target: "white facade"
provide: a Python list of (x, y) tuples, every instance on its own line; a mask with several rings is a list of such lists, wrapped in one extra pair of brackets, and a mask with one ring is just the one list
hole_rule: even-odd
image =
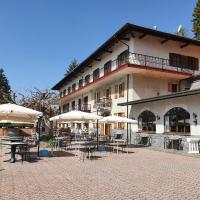
[[(91, 112), (96, 112), (94, 94), (96, 92), (100, 91), (100, 98), (105, 97), (105, 89), (111, 89), (111, 93), (110, 97), (112, 100), (112, 105), (108, 109), (112, 115), (118, 113), (122, 113), (126, 116), (137, 118), (141, 111), (147, 109), (154, 110), (155, 114), (160, 116), (160, 120), (157, 121), (156, 126), (156, 133), (164, 133), (164, 127), (163, 116), (170, 107), (184, 107), (191, 115), (195, 112), (199, 117), (200, 115), (199, 111), (200, 109), (197, 96), (169, 100), (128, 107), (129, 113), (127, 113), (127, 106), (117, 106), (120, 103), (169, 94), (171, 93), (168, 87), (169, 84), (177, 84), (180, 90), (184, 90), (190, 86), (190, 82), (181, 80), (192, 77), (194, 71), (188, 70), (182, 72), (181, 69), (167, 65), (165, 65), (163, 71), (161, 64), (156, 61), (157, 57), (159, 62), (167, 58), (166, 63), (169, 58), (170, 53), (180, 54), (186, 56), (191, 56), (200, 59), (200, 46), (190, 44), (188, 45), (180, 41), (168, 40), (162, 37), (147, 35), (141, 38), (141, 33), (137, 32), (133, 35), (129, 34), (125, 36), (129, 38), (129, 41), (123, 41), (126, 45), (119, 41), (111, 45), (109, 50), (96, 57), (90, 64), (89, 67), (85, 67), (77, 72), (76, 77), (70, 77), (71, 81), (67, 82), (59, 90), (61, 94), (66, 89), (66, 96), (62, 94), (60, 100), (61, 112), (63, 112), (63, 105), (69, 103), (70, 107), (74, 100), (77, 106), (79, 99), (81, 99), (83, 104), (84, 97), (88, 97), (88, 103), (91, 107)], [(129, 46), (129, 63), (124, 63), (127, 65), (121, 66), (117, 66), (117, 61), (118, 55), (128, 49), (127, 45)], [(144, 60), (137, 60), (137, 56), (133, 53), (145, 55), (153, 57), (154, 60), (152, 64), (147, 61), (145, 69), (144, 67)], [(125, 85), (124, 92), (124, 96), (115, 98), (116, 94), (115, 87), (123, 82)], [(79, 89), (78, 84), (80, 79), (84, 78), (90, 73), (90, 82), (87, 86), (83, 81), (83, 87)], [(191, 118), (191, 134), (200, 135), (199, 125), (195, 126)], [(111, 73), (104, 75), (104, 64), (109, 61), (112, 61)], [(93, 81), (92, 75), (94, 70), (98, 68), (100, 69), (99, 79)], [(71, 87), (76, 82), (76, 90), (68, 94), (68, 87)], [(137, 125), (131, 128), (136, 132), (138, 129)], [(129, 87), (127, 90), (127, 78), (129, 75), (129, 81), (128, 83)], [(198, 120), (198, 124), (200, 124), (199, 119)]]

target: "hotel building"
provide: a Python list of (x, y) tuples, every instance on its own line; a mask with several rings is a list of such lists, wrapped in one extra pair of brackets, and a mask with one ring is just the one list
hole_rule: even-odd
[[(121, 28), (94, 52), (90, 55), (75, 69), (56, 84), (52, 89), (60, 91), (60, 97), (59, 101), (61, 114), (76, 109), (88, 112), (97, 112), (97, 106), (100, 107), (99, 114), (103, 116), (113, 115), (126, 116), (130, 118), (138, 120), (138, 124), (128, 126), (133, 135), (136, 132), (145, 132), (152, 134), (153, 138), (162, 138), (162, 134), (176, 134), (185, 137), (200, 136), (200, 85), (199, 70), (200, 48), (200, 42), (192, 39), (139, 26), (127, 23)], [(101, 134), (111, 135), (114, 128), (118, 128), (127, 129), (126, 124), (121, 123), (117, 124), (100, 124)]]

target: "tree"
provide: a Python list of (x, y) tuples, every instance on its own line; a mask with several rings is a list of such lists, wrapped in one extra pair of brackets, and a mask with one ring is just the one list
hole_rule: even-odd
[(27, 94), (18, 94), (18, 103), (19, 105), (43, 112), (43, 116), (42, 127), (46, 130), (51, 128), (50, 124), (49, 119), (50, 118), (58, 114), (59, 110), (58, 102), (58, 97), (56, 93), (51, 91), (47, 90), (42, 91), (36, 88), (35, 89), (27, 91)]
[(1, 67), (0, 69), (0, 104), (6, 103), (13, 102), (11, 95), (11, 88), (9, 84), (9, 82), (7, 78), (4, 73), (4, 71)]
[(66, 71), (65, 76), (66, 76), (71, 72), (79, 65), (77, 60), (78, 59), (74, 58), (69, 65)]
[(194, 34), (194, 38), (198, 40), (200, 40), (200, 0), (198, 0), (196, 4), (196, 7), (194, 8), (193, 15), (193, 20), (192, 18), (193, 25), (192, 30)]

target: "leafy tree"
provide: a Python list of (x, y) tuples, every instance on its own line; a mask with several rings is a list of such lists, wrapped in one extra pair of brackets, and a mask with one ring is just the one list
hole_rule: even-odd
[(200, 40), (200, 0), (198, 0), (196, 4), (196, 7), (194, 8), (193, 15), (193, 20), (192, 18), (193, 25), (192, 30), (194, 34), (194, 38), (198, 40)]
[(74, 58), (69, 65), (66, 71), (65, 76), (66, 76), (72, 71), (79, 65), (77, 60), (78, 59)]
[(13, 102), (12, 98), (11, 97), (11, 88), (9, 84), (9, 82), (6, 76), (5, 77), (4, 71), (1, 67), (0, 70), (0, 104), (6, 103)]

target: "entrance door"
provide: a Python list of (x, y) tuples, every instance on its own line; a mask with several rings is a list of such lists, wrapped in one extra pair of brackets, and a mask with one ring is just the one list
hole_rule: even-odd
[(111, 136), (111, 135), (112, 131), (111, 133), (112, 125), (110, 124), (105, 124), (105, 135)]

